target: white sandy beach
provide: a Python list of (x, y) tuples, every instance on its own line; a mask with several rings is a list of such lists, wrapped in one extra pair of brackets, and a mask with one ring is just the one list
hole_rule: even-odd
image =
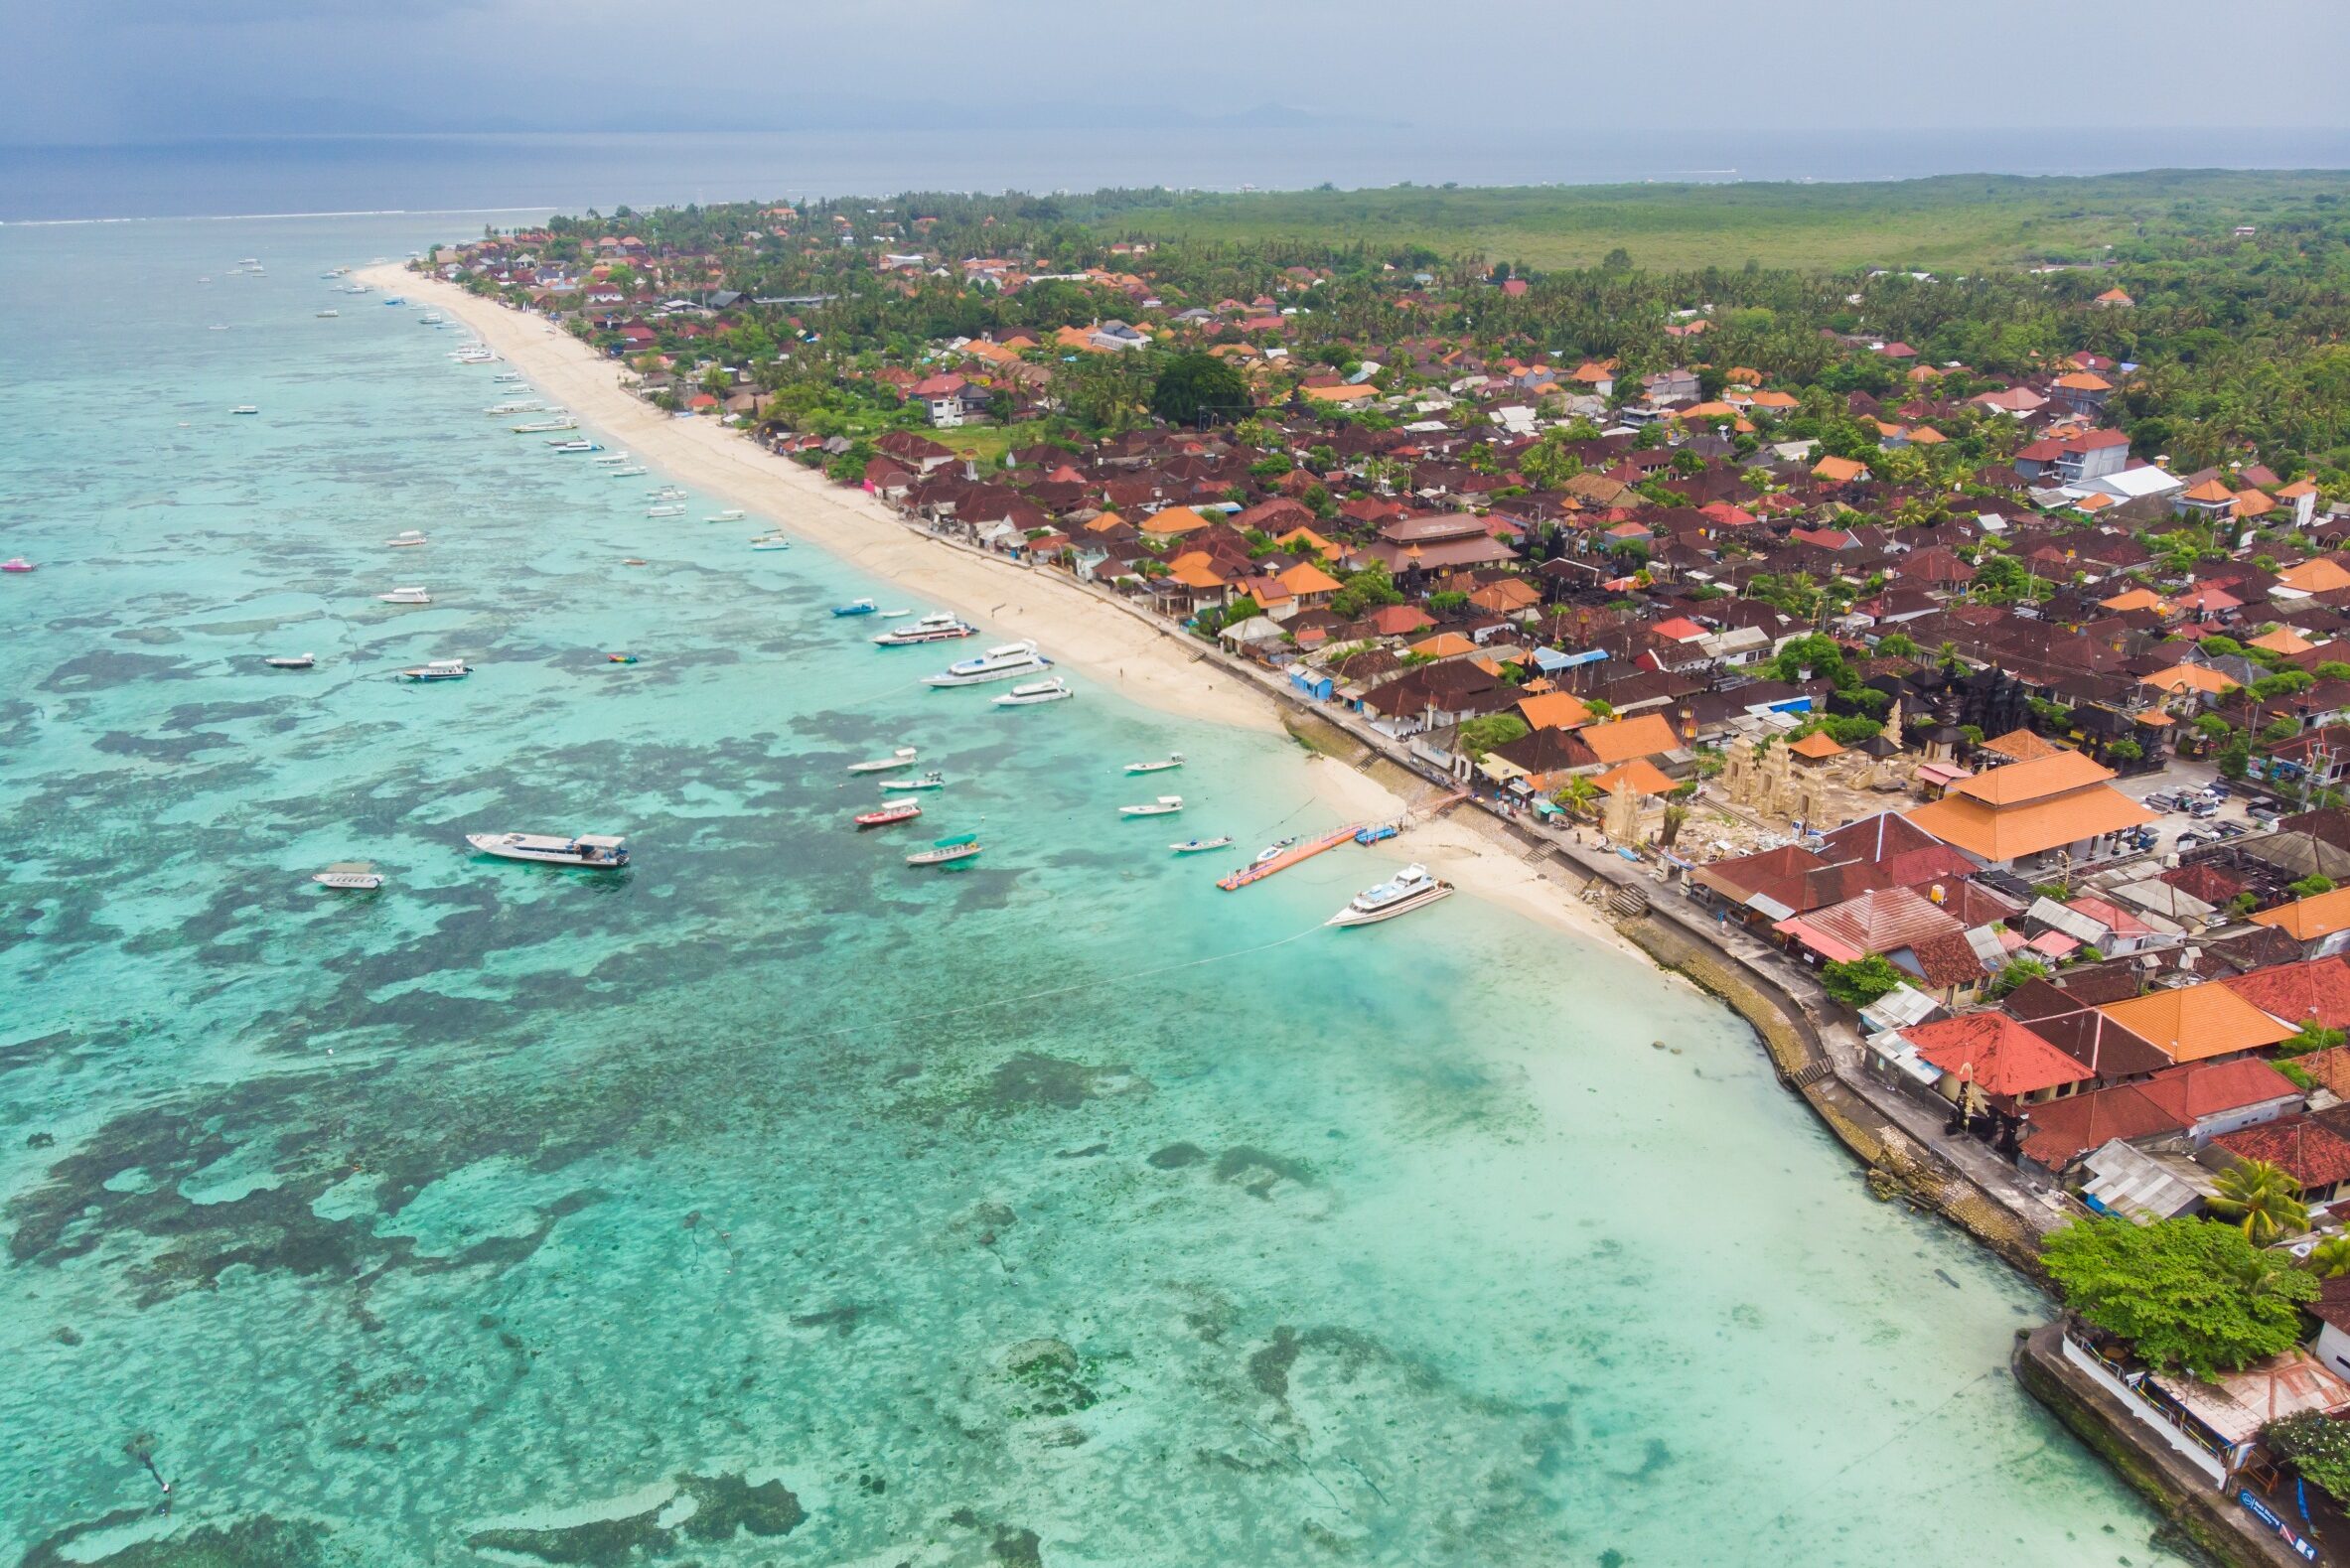
[[(723, 499), (918, 596), (1001, 630), (1037, 640), (1056, 658), (1143, 704), (1168, 713), (1280, 733), (1279, 712), (1271, 696), (1201, 658), (1191, 645), (1065, 580), (928, 537), (906, 525), (883, 503), (764, 449), (711, 418), (675, 419), (622, 389), (623, 368), (551, 324), (477, 297), (444, 281), (385, 264), (357, 273), (361, 282), (427, 303), (466, 324), (548, 398), (609, 442), (624, 447), (679, 482)], [(1541, 923), (1639, 956), (1600, 913), (1572, 898), (1565, 883), (1528, 863), (1515, 842), (1472, 821), (1447, 818), (1423, 822), (1382, 849), (1422, 864), (1464, 889)], [(1401, 815), (1406, 803), (1374, 779), (1341, 763), (1315, 760), (1308, 769), (1316, 793), (1349, 818), (1372, 819)]]

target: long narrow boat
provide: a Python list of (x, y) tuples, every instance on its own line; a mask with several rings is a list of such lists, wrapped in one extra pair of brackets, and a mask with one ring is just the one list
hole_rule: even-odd
[(912, 799), (892, 802), (876, 809), (856, 814), (852, 819), (859, 830), (889, 825), (914, 819), (922, 814), (922, 806)]
[(931, 849), (913, 853), (906, 857), (906, 864), (915, 867), (939, 865), (950, 866), (965, 861), (982, 853), (975, 834), (964, 834), (937, 840)]
[(1182, 753), (1170, 753), (1166, 759), (1157, 761), (1128, 763), (1123, 770), (1129, 776), (1144, 775), (1179, 769), (1185, 765)]
[(618, 869), (629, 864), (630, 856), (624, 837), (601, 835), (560, 836), (513, 832), (501, 834), (467, 834), (467, 841), (475, 850), (501, 858), (601, 870)]
[(345, 891), (373, 891), (381, 888), (386, 880), (368, 861), (333, 863), (324, 871), (313, 876), (314, 883), (333, 889)]
[(1205, 839), (1197, 838), (1169, 845), (1169, 849), (1176, 854), (1188, 855), (1226, 847), (1232, 844), (1233, 839), (1228, 835)]
[(1161, 795), (1151, 802), (1119, 806), (1120, 816), (1128, 818), (1136, 818), (1179, 813), (1184, 807), (1183, 797), (1176, 795)]
[(314, 654), (307, 652), (296, 655), (266, 655), (263, 660), (266, 666), (277, 669), (298, 670), (308, 670), (314, 668), (316, 662)]
[(943, 773), (931, 770), (918, 777), (882, 781), (878, 786), (885, 791), (918, 791), (942, 788), (946, 782)]

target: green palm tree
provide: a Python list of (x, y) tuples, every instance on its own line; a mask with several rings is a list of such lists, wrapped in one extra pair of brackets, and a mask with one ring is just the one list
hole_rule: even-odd
[(1578, 816), (1589, 815), (1601, 793), (1596, 784), (1589, 777), (1577, 776), (1569, 780), (1556, 793), (1557, 802)]
[(2263, 1246), (2307, 1228), (2307, 1211), (2299, 1196), (2298, 1184), (2277, 1165), (2253, 1159), (2241, 1163), (2220, 1174), (2215, 1181), (2216, 1192), (2208, 1201), (2209, 1210), (2236, 1224), (2253, 1244)]
[(2337, 1235), (2316, 1243), (2305, 1260), (2306, 1267), (2322, 1279), (2334, 1278), (2350, 1272), (2350, 1236)]

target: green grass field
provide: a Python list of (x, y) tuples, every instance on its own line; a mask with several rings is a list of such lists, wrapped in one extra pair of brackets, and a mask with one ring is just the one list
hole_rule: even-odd
[(1428, 187), (1228, 195), (1171, 195), (1162, 203), (1079, 215), (1107, 235), (1243, 241), (1289, 239), (1341, 244), (1420, 245), (1447, 257), (1468, 254), (1542, 269), (1594, 265), (1619, 246), (1644, 270), (1762, 266), (1835, 269), (1869, 266), (1945, 269), (2095, 260), (2137, 237), (2216, 231), (2319, 210), (2350, 197), (2350, 175), (2332, 172), (2161, 171), (2085, 179), (1962, 176), (1884, 183), (1674, 185), (1439, 189)]

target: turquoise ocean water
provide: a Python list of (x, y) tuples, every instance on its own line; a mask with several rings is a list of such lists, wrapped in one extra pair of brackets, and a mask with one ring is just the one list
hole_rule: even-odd
[[(891, 591), (808, 548), (754, 555), (747, 524), (643, 518), (648, 479), (609, 479), (479, 412), (506, 395), (410, 310), (332, 293), (319, 272), (446, 236), (409, 219), (0, 229), (0, 550), (41, 564), (0, 582), (0, 1561), (199, 1564), (2163, 1563), (2151, 1516), (2013, 1387), (2003, 1357), (2044, 1304), (1946, 1230), (1874, 1202), (1728, 1014), (1635, 965), (1462, 898), (1389, 927), (1330, 933), (1318, 922), (1391, 863), (1348, 850), (1235, 897), (1162, 846), (1194, 832), (1256, 840), (1329, 824), (1285, 744), (1161, 717), (1102, 693), (1024, 712), (915, 683), (946, 654), (878, 651), (830, 604)], [(609, 879), (480, 861), (460, 835), (502, 828), (630, 833), (637, 864)], [(872, 793), (840, 769), (901, 743), (952, 779), (916, 829), (846, 830)], [(904, 850), (960, 829), (986, 838), (978, 870), (910, 873)], [(308, 874), (343, 858), (373, 859), (393, 880), (379, 896), (327, 895)], [(391, 670), (448, 655), (481, 665), (466, 683), (404, 688)], [(1119, 821), (1116, 805), (1168, 788), (1193, 802), (1179, 824)], [(1177, 749), (1180, 784), (1124, 780), (1120, 763)], [(315, 673), (269, 672), (261, 655), (309, 650)], [(375, 593), (427, 585), (430, 608), (383, 607)], [(168, 1517), (136, 1448), (175, 1484)]]

